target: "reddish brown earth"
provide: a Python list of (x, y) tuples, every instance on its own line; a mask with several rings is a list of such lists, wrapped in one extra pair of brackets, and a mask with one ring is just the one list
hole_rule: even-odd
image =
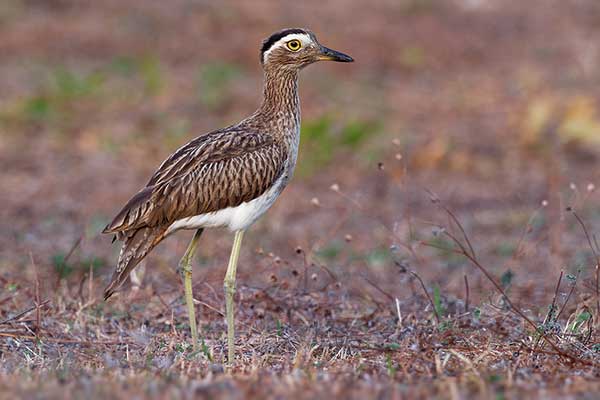
[[(593, 0), (452, 0), (254, 2), (3, 0), (0, 9), (0, 397), (53, 398), (109, 397), (342, 398), (595, 398), (600, 390), (600, 350), (596, 236), (600, 230), (600, 95), (600, 3)], [(303, 71), (301, 86), (303, 125), (301, 153), (296, 177), (273, 208), (248, 234), (243, 247), (238, 277), (237, 320), (238, 358), (230, 372), (224, 369), (225, 343), (221, 284), (233, 235), (221, 230), (205, 233), (195, 263), (194, 280), (203, 350), (192, 353), (181, 282), (175, 269), (192, 233), (181, 233), (160, 245), (148, 258), (141, 287), (126, 290), (106, 303), (100, 295), (113, 269), (119, 247), (98, 232), (168, 154), (198, 134), (238, 121), (258, 106), (261, 80), (258, 52), (259, 42), (274, 30), (291, 26), (310, 26), (324, 44), (354, 56), (355, 64), (318, 64)]]

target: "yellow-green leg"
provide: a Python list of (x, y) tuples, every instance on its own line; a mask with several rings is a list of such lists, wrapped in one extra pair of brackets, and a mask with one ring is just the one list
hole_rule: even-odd
[(224, 280), (224, 286), (226, 302), (227, 335), (228, 343), (228, 363), (232, 365), (234, 358), (234, 296), (236, 288), (236, 272), (239, 255), (242, 239), (244, 234), (244, 230), (235, 231), (235, 236), (227, 271)]
[(189, 321), (192, 338), (193, 348), (194, 352), (198, 350), (198, 337), (195, 313), (195, 308), (193, 300), (192, 285), (192, 262), (195, 252), (198, 240), (203, 232), (202, 228), (196, 231), (184, 255), (180, 261), (179, 267), (184, 279), (185, 296), (188, 312)]

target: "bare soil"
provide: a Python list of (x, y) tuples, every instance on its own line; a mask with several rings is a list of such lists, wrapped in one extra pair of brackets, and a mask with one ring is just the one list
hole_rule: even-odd
[[(596, 398), (600, 390), (600, 355), (598, 278), (600, 217), (600, 94), (600, 3), (593, 0), (452, 0), (253, 2), (4, 0), (0, 5), (0, 398), (307, 398)], [(236, 361), (227, 369), (222, 281), (232, 240), (230, 232), (216, 230), (205, 233), (194, 263), (194, 289), (203, 347), (192, 352), (182, 284), (175, 268), (192, 234), (183, 232), (162, 243), (146, 260), (140, 285), (130, 285), (106, 303), (100, 295), (113, 270), (119, 247), (99, 232), (167, 155), (199, 134), (240, 120), (258, 105), (262, 75), (258, 58), (259, 42), (275, 30), (292, 26), (309, 26), (324, 44), (354, 56), (355, 64), (318, 64), (303, 70), (301, 86), (303, 125), (301, 153), (295, 178), (272, 209), (246, 236), (238, 271)]]

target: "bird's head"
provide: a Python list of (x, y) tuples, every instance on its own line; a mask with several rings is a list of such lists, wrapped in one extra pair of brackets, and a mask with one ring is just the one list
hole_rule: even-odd
[(355, 61), (350, 56), (328, 48), (320, 44), (313, 33), (306, 29), (294, 28), (292, 29), (284, 29), (273, 34), (263, 42), (261, 50), (261, 61), (264, 68), (273, 68), (298, 70), (308, 65), (318, 61), (326, 61), (349, 62)]

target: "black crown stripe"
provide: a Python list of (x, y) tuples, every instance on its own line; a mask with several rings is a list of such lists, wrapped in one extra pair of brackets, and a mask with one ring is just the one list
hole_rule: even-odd
[(264, 53), (268, 51), (274, 44), (282, 38), (290, 34), (308, 34), (304, 29), (296, 28), (292, 28), (290, 29), (285, 29), (277, 32), (271, 35), (268, 39), (264, 40), (261, 50), (261, 61), (264, 61)]

